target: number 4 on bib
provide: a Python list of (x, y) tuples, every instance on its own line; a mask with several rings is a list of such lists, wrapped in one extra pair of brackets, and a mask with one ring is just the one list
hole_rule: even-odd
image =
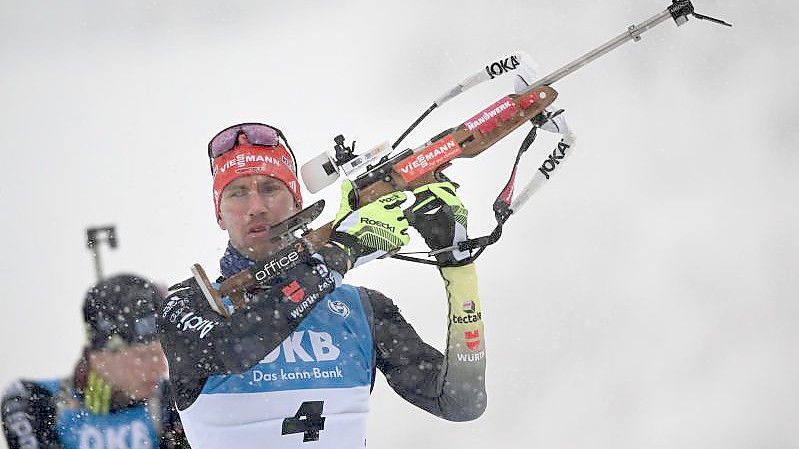
[(300, 433), (304, 433), (303, 442), (315, 441), (319, 440), (319, 431), (324, 429), (325, 417), (322, 416), (324, 401), (309, 401), (302, 403), (294, 417), (285, 418), (282, 425), (282, 435)]

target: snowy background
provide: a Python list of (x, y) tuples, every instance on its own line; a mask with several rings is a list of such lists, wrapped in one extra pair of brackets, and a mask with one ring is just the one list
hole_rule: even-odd
[[(692, 20), (680, 29), (667, 22), (553, 86), (580, 143), (566, 166), (506, 227), (504, 238), (478, 261), (488, 349), (488, 410), (478, 421), (456, 424), (439, 420), (405, 403), (379, 379), (373, 398), (368, 447), (549, 448), (799, 448), (797, 324), (797, 191), (797, 7), (788, 2), (695, 0), (697, 11), (733, 22), (731, 29)], [(107, 274), (130, 270), (168, 284), (186, 278), (194, 261), (213, 270), (227, 239), (214, 223), (205, 144), (218, 129), (243, 121), (264, 121), (283, 128), (302, 163), (330, 146), (337, 133), (356, 140), (360, 149), (394, 138), (441, 93), (498, 56), (523, 48), (550, 72), (665, 8), (666, 0), (443, 2), (114, 1), (3, 2), (0, 6), (0, 127), (3, 174), (0, 279), (4, 288), (0, 384), (19, 377), (44, 378), (68, 375), (83, 346), (80, 304), (95, 275), (83, 232), (87, 225), (117, 224), (120, 248), (102, 250)], [(379, 288), (394, 299), (424, 338), (442, 349), (446, 301), (435, 269), (384, 260), (347, 275), (350, 282)], [(493, 228), (490, 204), (505, 179), (524, 132), (516, 132), (481, 158), (457, 163), (448, 173), (462, 184), (473, 236)], [(467, 118), (513, 89), (509, 81), (475, 88), (438, 111), (405, 141), (412, 147)], [(554, 140), (542, 138), (522, 167), (531, 174)], [(331, 220), (338, 200), (336, 187), (305, 198), (332, 201), (322, 218)]]

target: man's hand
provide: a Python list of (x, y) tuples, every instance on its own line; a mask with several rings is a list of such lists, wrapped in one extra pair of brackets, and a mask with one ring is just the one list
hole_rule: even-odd
[[(451, 182), (440, 182), (425, 185), (414, 190), (413, 194), (417, 197), (415, 203), (409, 208), (408, 217), (411, 225), (421, 234), (425, 241), (432, 250), (455, 247), (461, 242), (467, 240), (467, 225), (468, 211), (456, 193), (457, 185)], [(461, 265), (469, 262), (471, 255), (470, 251), (460, 251), (456, 249), (435, 254), (436, 259), (444, 266)]]
[(342, 194), (341, 205), (335, 219), (331, 236), (331, 242), (346, 252), (349, 256), (354, 267), (396, 251), (409, 242), (410, 238), (407, 233), (408, 223), (400, 206), (408, 198), (404, 192), (394, 192), (379, 198), (373, 202), (359, 208), (352, 183), (345, 179), (342, 183)]

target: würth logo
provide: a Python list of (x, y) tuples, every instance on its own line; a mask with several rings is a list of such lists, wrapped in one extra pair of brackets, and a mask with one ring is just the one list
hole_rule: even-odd
[(304, 291), (296, 280), (283, 287), (282, 291), (285, 297), (293, 303), (299, 303), (303, 299), (305, 295)]
[(481, 342), (480, 340), (479, 329), (476, 329), (472, 331), (465, 331), (464, 335), (466, 347), (471, 351), (473, 351), (479, 348)]

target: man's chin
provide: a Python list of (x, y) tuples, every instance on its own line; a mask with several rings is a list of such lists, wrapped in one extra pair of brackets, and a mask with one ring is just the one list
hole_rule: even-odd
[(261, 243), (260, 244), (249, 246), (246, 251), (242, 252), (246, 257), (252, 260), (265, 260), (269, 258), (278, 249), (273, 245), (268, 245)]

